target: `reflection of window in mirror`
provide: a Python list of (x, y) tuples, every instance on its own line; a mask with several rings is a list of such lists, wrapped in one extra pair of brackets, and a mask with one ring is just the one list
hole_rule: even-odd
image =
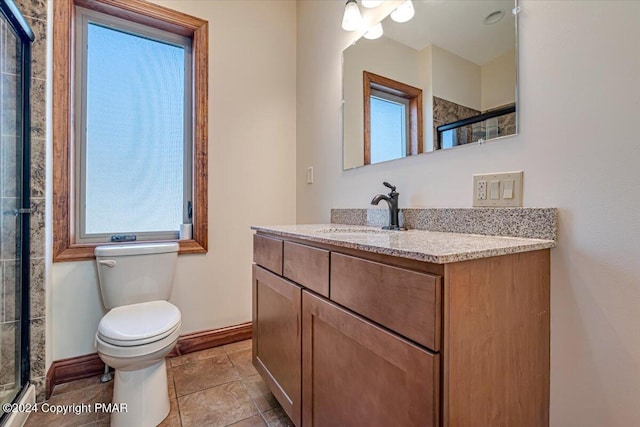
[(410, 151), (409, 126), (409, 100), (383, 91), (372, 90), (370, 98), (370, 113), (371, 117), (370, 126), (370, 162), (375, 163), (398, 158), (405, 157), (407, 152)]
[(423, 137), (422, 90), (388, 78), (364, 71), (363, 75), (364, 103), (364, 164), (371, 164), (422, 153)]

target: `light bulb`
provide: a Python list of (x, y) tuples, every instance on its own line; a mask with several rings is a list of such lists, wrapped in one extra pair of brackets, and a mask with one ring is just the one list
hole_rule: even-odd
[(366, 8), (374, 8), (382, 4), (384, 0), (362, 0), (362, 5)]
[(363, 23), (363, 19), (358, 7), (356, 0), (348, 0), (345, 6), (345, 10), (342, 23), (342, 28), (346, 31), (353, 31), (358, 29), (362, 27)]
[(365, 38), (372, 40), (380, 38), (383, 34), (383, 28), (381, 23), (379, 22), (366, 33), (364, 35)]
[(392, 20), (399, 23), (403, 23), (409, 21), (415, 14), (414, 7), (411, 0), (407, 0), (402, 4), (395, 9), (390, 15)]

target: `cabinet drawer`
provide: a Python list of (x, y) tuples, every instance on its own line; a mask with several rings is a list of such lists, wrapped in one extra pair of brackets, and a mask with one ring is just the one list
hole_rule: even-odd
[(295, 282), (326, 297), (329, 297), (329, 251), (291, 242), (284, 242), (284, 271), (283, 275)]
[(376, 322), (410, 339), (435, 351), (440, 351), (441, 314), (441, 280), (439, 276), (412, 271), (337, 253), (331, 253), (331, 299), (363, 316)]
[(305, 427), (364, 426), (370, 427), (411, 426), (434, 427), (439, 425), (439, 390), (440, 366), (439, 355), (428, 352), (405, 340), (324, 299), (302, 291), (303, 335), (302, 343), (303, 351), (302, 367), (303, 377), (303, 411), (302, 422)]
[(279, 275), (282, 275), (283, 253), (283, 240), (263, 236), (256, 234), (254, 236), (253, 261), (257, 264)]

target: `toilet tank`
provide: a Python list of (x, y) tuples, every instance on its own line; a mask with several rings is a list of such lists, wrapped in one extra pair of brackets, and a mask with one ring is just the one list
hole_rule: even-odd
[(171, 295), (174, 279), (175, 269), (179, 247), (178, 243), (173, 242), (169, 243), (157, 243), (97, 246), (95, 250), (97, 268), (100, 288), (104, 305), (108, 309), (124, 305), (157, 300), (168, 300)]

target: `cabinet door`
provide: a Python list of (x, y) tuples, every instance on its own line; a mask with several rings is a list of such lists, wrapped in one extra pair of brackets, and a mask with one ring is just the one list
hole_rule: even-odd
[(437, 426), (439, 417), (439, 355), (428, 352), (397, 336), (332, 303), (304, 291), (302, 299), (303, 305), (303, 421), (304, 427), (343, 426), (371, 427), (406, 426)]
[(293, 422), (299, 426), (301, 413), (301, 287), (273, 274), (254, 264), (253, 269), (253, 364), (265, 380), (274, 395)]

